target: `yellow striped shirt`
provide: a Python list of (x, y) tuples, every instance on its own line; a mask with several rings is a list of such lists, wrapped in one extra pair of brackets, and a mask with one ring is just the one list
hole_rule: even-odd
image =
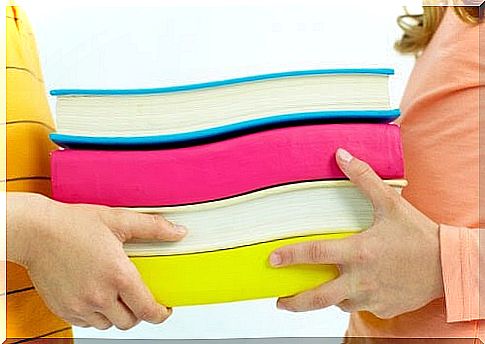
[[(54, 127), (47, 100), (34, 35), (25, 13), (18, 6), (8, 6), (6, 10), (6, 160), (6, 179), (1, 182), (6, 184), (6, 191), (23, 191), (50, 194), (49, 152), (57, 148), (49, 140), (48, 135)], [(45, 337), (72, 338), (71, 326), (50, 312), (34, 288), (26, 270), (14, 263), (7, 263), (7, 337), (11, 343), (23, 339)]]

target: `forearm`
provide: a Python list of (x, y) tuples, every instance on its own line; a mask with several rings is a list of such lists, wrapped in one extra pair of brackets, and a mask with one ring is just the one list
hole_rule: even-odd
[(445, 296), (447, 319), (448, 322), (468, 321), (472, 320), (485, 319), (485, 295), (480, 294), (480, 287), (485, 283), (483, 271), (480, 275), (480, 267), (485, 265), (485, 256), (483, 244), (480, 247), (480, 236), (485, 235), (485, 229), (473, 228), (455, 227), (444, 225), (440, 225), (441, 263), (442, 267)]
[(24, 266), (28, 266), (28, 253), (33, 249), (31, 244), (39, 237), (38, 233), (42, 226), (41, 221), (42, 218), (48, 216), (48, 212), (52, 201), (46, 197), (40, 194), (23, 192), (7, 192), (6, 210), (7, 260)]

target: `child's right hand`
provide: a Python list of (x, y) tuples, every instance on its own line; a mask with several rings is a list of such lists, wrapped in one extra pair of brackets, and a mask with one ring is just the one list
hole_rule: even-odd
[(157, 303), (141, 279), (139, 273), (122, 249), (123, 242), (132, 239), (157, 239), (161, 241), (178, 241), (186, 235), (185, 228), (172, 224), (160, 216), (135, 213), (130, 211), (94, 205), (75, 205), (59, 203), (38, 194), (24, 193), (7, 193), (7, 259), (26, 267), (35, 287), (50, 309), (60, 317), (75, 325), (86, 327), (92, 326), (98, 329), (106, 329), (114, 325), (120, 329), (129, 329), (142, 320), (154, 323), (161, 323), (171, 314), (171, 310)]

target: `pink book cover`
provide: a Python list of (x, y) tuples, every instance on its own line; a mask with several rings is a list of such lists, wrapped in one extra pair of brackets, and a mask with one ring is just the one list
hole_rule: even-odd
[(395, 179), (404, 177), (404, 167), (400, 128), (393, 124), (350, 123), (346, 124), (325, 124), (298, 126), (274, 129), (250, 134), (221, 141), (189, 147), (154, 150), (90, 150), (68, 149), (53, 152), (51, 158), (53, 199), (69, 203), (87, 203), (113, 206), (150, 207), (190, 204), (226, 198), (274, 186), (296, 182), (346, 178), (335, 162), (335, 152), (340, 146), (369, 164), (382, 179)]

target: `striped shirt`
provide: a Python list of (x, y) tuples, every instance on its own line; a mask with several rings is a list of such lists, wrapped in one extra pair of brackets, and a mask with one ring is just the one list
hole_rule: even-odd
[[(49, 109), (36, 47), (36, 43), (29, 23), (23, 11), (18, 6), (7, 6), (6, 11), (6, 161), (6, 179), (2, 180), (7, 191), (22, 191), (40, 193), (48, 196), (50, 192), (50, 180), (49, 153), (57, 147), (49, 140), (48, 135), (55, 127)], [(23, 341), (33, 338), (45, 337), (68, 338), (72, 337), (71, 326), (50, 312), (35, 289), (25, 269), (11, 262), (7, 262), (7, 281), (6, 285), (7, 313), (7, 336), (9, 342)]]

